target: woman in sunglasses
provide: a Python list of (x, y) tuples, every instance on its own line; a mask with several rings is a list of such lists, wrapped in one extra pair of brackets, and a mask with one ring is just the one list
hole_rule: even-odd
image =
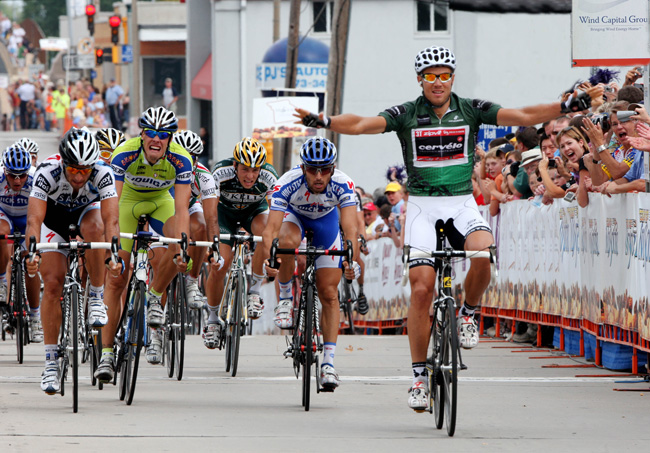
[[(34, 176), (34, 183), (28, 206), (26, 236), (40, 238), (38, 242), (67, 242), (70, 237), (69, 225), (76, 224), (81, 235), (85, 241), (103, 241), (119, 235), (117, 196), (113, 173), (109, 167), (99, 160), (99, 146), (92, 134), (86, 130), (72, 128), (64, 137), (59, 146), (59, 153), (48, 158), (39, 166)], [(60, 302), (66, 270), (66, 252), (57, 250), (42, 251), (42, 258), (36, 257), (33, 262), (27, 262), (27, 273), (33, 275), (37, 273), (39, 262), (44, 285), (44, 290), (41, 304), (46, 362), (40, 388), (50, 396), (60, 390), (58, 367), (56, 360), (61, 319), (61, 307)], [(89, 322), (94, 327), (106, 326), (108, 315), (104, 304), (104, 283), (106, 271), (104, 264), (105, 250), (87, 250), (85, 256), (90, 281), (89, 304)], [(117, 264), (111, 267), (112, 276), (118, 275), (123, 266)]]
[[(268, 223), (263, 235), (263, 248), (268, 251), (274, 238), (279, 238), (279, 248), (298, 248), (307, 228), (314, 232), (313, 245), (327, 249), (336, 248), (343, 249), (341, 228), (346, 238), (356, 238), (358, 233), (354, 183), (347, 175), (335, 168), (337, 151), (333, 143), (324, 138), (317, 137), (307, 140), (301, 147), (300, 156), (302, 164), (285, 173), (278, 181), (271, 198), (271, 205)], [(360, 277), (360, 266), (355, 261), (352, 268), (340, 258), (323, 256), (316, 259), (316, 284), (322, 307), (322, 330), (324, 342), (324, 352), (321, 373), (321, 386), (334, 390), (339, 384), (339, 378), (333, 365), (339, 326), (339, 312), (338, 287), (341, 277), (341, 268), (345, 267), (346, 277), (351, 280)], [(280, 271), (267, 267), (268, 276), (278, 276), (280, 291), (280, 300), (275, 312), (274, 324), (283, 329), (293, 328), (293, 317), (292, 284), (294, 261), (286, 258), (281, 260)], [(358, 256), (358, 241), (353, 240), (354, 256)]]
[[(149, 216), (149, 226), (157, 235), (180, 238), (183, 231), (190, 237), (189, 218), (189, 204), (193, 169), (191, 156), (182, 146), (172, 142), (172, 134), (178, 130), (178, 122), (174, 113), (162, 107), (153, 107), (146, 110), (139, 119), (139, 125), (142, 129), (141, 134), (127, 141), (114, 152), (111, 159), (111, 166), (115, 174), (117, 195), (119, 199), (119, 223), (121, 232), (135, 233), (139, 217), (144, 214)], [(175, 254), (179, 253), (179, 246), (175, 244), (169, 246), (158, 264), (154, 260), (154, 278), (147, 295), (148, 305), (147, 322), (152, 329), (151, 340), (146, 352), (146, 358), (151, 363), (160, 363), (162, 356), (162, 333), (159, 328), (164, 322), (164, 314), (161, 296), (177, 272), (185, 270), (188, 264), (173, 260)], [(110, 381), (113, 377), (113, 339), (122, 311), (121, 295), (129, 277), (126, 272), (116, 278), (112, 278), (108, 281), (105, 300), (109, 308), (109, 321), (104, 329), (102, 357), (95, 376), (102, 381)], [(120, 256), (129, 267), (133, 240), (123, 240)], [(173, 187), (174, 197), (169, 192)]]
[[(585, 93), (576, 91), (566, 101), (513, 109), (505, 108), (486, 100), (462, 98), (452, 91), (455, 79), (456, 59), (451, 50), (441, 46), (431, 46), (419, 52), (415, 59), (416, 79), (421, 88), (421, 94), (413, 101), (391, 107), (375, 116), (365, 117), (347, 113), (331, 117), (296, 108), (296, 115), (305, 126), (329, 128), (334, 132), (354, 135), (396, 132), (401, 142), (408, 178), (409, 201), (406, 217), (406, 231), (405, 242), (412, 247), (431, 250), (436, 250), (435, 224), (437, 219), (445, 220), (453, 218), (453, 229), (447, 237), (459, 237), (453, 247), (463, 250), (484, 250), (495, 242), (490, 228), (479, 212), (472, 195), (473, 188), (471, 178), (474, 164), (475, 140), (481, 124), (512, 126), (531, 126), (548, 121), (564, 113), (588, 109), (592, 98), (602, 98), (603, 88), (594, 88)], [(408, 329), (414, 380), (409, 393), (408, 404), (411, 409), (420, 412), (429, 409), (429, 397), (426, 383), (427, 375), (425, 365), (430, 328), (429, 311), (433, 297), (435, 277), (434, 260), (420, 261), (411, 266), (410, 279), (412, 293), (408, 316)], [(459, 342), (464, 349), (478, 346), (478, 328), (474, 315), (481, 297), (490, 282), (490, 264), (488, 259), (473, 259), (465, 283), (466, 300), (459, 313)]]

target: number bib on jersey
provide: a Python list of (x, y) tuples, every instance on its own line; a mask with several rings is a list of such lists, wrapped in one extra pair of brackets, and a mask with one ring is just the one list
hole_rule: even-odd
[(469, 133), (469, 126), (460, 126), (456, 127), (419, 128), (412, 130), (413, 165), (416, 167), (441, 167), (453, 165), (466, 164), (468, 161), (467, 137)]

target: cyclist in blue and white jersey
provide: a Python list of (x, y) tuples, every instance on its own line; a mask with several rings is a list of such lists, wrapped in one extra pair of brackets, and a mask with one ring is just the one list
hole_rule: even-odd
[[(337, 154), (336, 147), (327, 139), (316, 137), (306, 141), (301, 148), (300, 155), (302, 164), (285, 173), (278, 181), (273, 191), (269, 217), (263, 236), (265, 249), (269, 249), (274, 238), (278, 237), (280, 248), (298, 248), (307, 228), (313, 231), (313, 245), (326, 249), (342, 249), (343, 245), (339, 227), (339, 222), (346, 238), (352, 238), (354, 256), (358, 253), (356, 205), (353, 181), (345, 174), (335, 168)], [(322, 328), (324, 343), (324, 354), (321, 370), (321, 380), (323, 387), (333, 390), (339, 385), (339, 378), (333, 365), (340, 319), (338, 287), (341, 277), (341, 268), (345, 266), (346, 278), (353, 279), (359, 276), (359, 266), (355, 261), (350, 268), (347, 262), (342, 264), (342, 257), (322, 256), (316, 259), (316, 283), (319, 297), (322, 304)], [(292, 283), (294, 259), (279, 259), (281, 265), (278, 271), (267, 266), (268, 276), (279, 276), (280, 300), (276, 308), (274, 321), (277, 326), (284, 329), (292, 328)]]
[[(2, 156), (2, 163), (4, 170), (0, 175), (0, 234), (5, 235), (12, 234), (16, 230), (21, 233), (25, 234), (28, 201), (33, 181), (31, 159), (29, 152), (23, 148), (20, 144), (16, 143), (5, 150)], [(28, 275), (25, 281), (30, 308), (30, 324), (31, 336), (30, 341), (37, 343), (43, 341), (43, 331), (41, 322), (39, 302), (40, 282), (38, 276), (31, 278)], [(7, 302), (7, 279), (6, 270), (12, 254), (11, 246), (4, 239), (0, 244), (0, 302)], [(20, 246), (18, 243), (13, 246)]]

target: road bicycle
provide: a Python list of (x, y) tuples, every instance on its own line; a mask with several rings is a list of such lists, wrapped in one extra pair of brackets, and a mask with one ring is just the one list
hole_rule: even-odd
[(405, 244), (403, 254), (403, 286), (408, 280), (408, 260), (416, 258), (435, 258), (435, 266), (437, 273), (437, 295), (433, 303), (433, 314), (426, 365), (428, 374), (429, 412), (434, 413), (436, 429), (441, 429), (445, 421), (448, 435), (454, 436), (457, 414), (458, 376), (459, 370), (466, 370), (467, 366), (463, 363), (457, 328), (457, 305), (452, 293), (452, 281), (453, 275), (452, 258), (490, 258), (493, 279), (496, 278), (496, 249), (492, 245), (488, 250), (476, 251), (460, 251), (444, 245), (446, 237), (443, 226), (435, 225), (438, 232), (438, 251), (424, 251), (415, 249)]
[[(167, 290), (167, 301), (165, 313), (164, 341), (163, 360), (167, 368), (168, 377), (172, 378), (176, 373), (176, 378), (180, 381), (183, 375), (184, 363), (185, 342), (186, 336), (193, 330), (193, 323), (190, 319), (190, 312), (201, 312), (189, 308), (186, 296), (186, 287), (185, 274), (179, 272), (173, 279)], [(186, 236), (183, 232), (180, 244), (183, 261), (189, 260), (187, 253), (187, 246), (212, 247), (213, 252), (218, 249), (218, 241), (215, 237), (214, 242), (200, 241), (188, 241)]]
[(343, 256), (350, 264), (352, 260), (352, 242), (347, 240), (345, 250), (321, 249), (312, 245), (313, 231), (306, 230), (307, 245), (305, 250), (295, 249), (284, 249), (278, 248), (279, 239), (274, 239), (271, 246), (269, 263), (271, 267), (278, 267), (277, 255), (306, 255), (306, 267), (302, 277), (302, 284), (301, 295), (297, 310), (294, 310), (293, 327), (293, 333), (291, 339), (287, 338), (288, 349), (282, 354), (287, 358), (292, 358), (294, 370), (297, 379), (302, 369), (302, 404), (306, 412), (310, 407), (311, 368), (313, 364), (315, 372), (317, 393), (332, 390), (322, 387), (320, 380), (320, 371), (318, 354), (323, 352), (323, 343), (320, 326), (320, 316), (316, 301), (316, 274), (315, 261), (320, 256)]
[(13, 234), (7, 235), (0, 235), (0, 240), (13, 241), (13, 248), (10, 283), (8, 297), (6, 303), (2, 303), (2, 339), (5, 340), (6, 333), (10, 333), (16, 341), (17, 351), (17, 362), (22, 365), (24, 358), (24, 346), (30, 343), (29, 319), (28, 314), (29, 310), (26, 289), (22, 250), (20, 244), (26, 238), (16, 230)]
[(249, 324), (248, 311), (248, 281), (246, 267), (246, 259), (249, 242), (257, 243), (262, 241), (262, 237), (245, 233), (221, 234), (220, 241), (233, 241), (233, 258), (231, 266), (228, 272), (223, 296), (219, 308), (220, 323), (218, 328), (222, 329), (221, 341), (218, 349), (225, 348), (225, 371), (230, 373), (235, 378), (237, 372), (241, 337), (246, 331)]
[[(58, 357), (60, 392), (63, 397), (65, 393), (65, 384), (68, 374), (68, 369), (72, 369), (73, 412), (78, 413), (79, 349), (83, 351), (88, 343), (86, 326), (87, 322), (84, 309), (86, 302), (82, 300), (84, 295), (83, 286), (80, 273), (81, 265), (80, 260), (84, 250), (93, 249), (101, 249), (110, 250), (113, 262), (117, 262), (118, 241), (116, 236), (110, 242), (87, 242), (72, 240), (68, 242), (36, 243), (36, 237), (30, 237), (29, 259), (32, 259), (37, 250), (68, 250), (67, 263), (67, 271), (63, 286), (61, 327), (58, 344)], [(70, 225), (70, 237), (77, 237), (77, 225)]]

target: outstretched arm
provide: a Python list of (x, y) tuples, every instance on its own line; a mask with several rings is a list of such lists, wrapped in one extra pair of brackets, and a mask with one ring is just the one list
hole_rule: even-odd
[[(335, 132), (349, 135), (376, 134), (384, 132), (387, 124), (385, 119), (380, 116), (364, 117), (353, 114), (343, 114), (331, 117), (327, 117), (321, 112), (318, 116), (304, 109), (296, 108), (296, 113), (293, 115), (300, 120), (295, 123), (311, 126), (310, 119), (314, 121), (313, 127), (325, 127)], [(315, 122), (317, 117), (320, 120), (318, 125)]]

